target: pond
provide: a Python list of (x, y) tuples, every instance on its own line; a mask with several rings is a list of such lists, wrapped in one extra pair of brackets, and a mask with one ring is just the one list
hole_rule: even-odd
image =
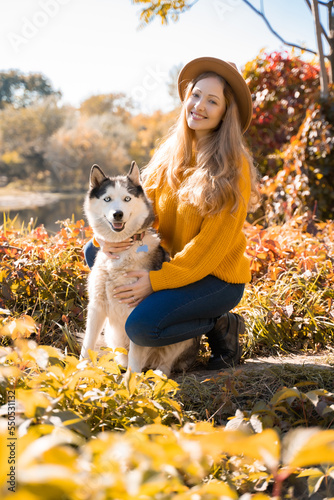
[(26, 226), (32, 218), (36, 222), (35, 227), (43, 224), (47, 231), (52, 234), (58, 232), (61, 226), (56, 222), (72, 217), (73, 214), (75, 220), (83, 219), (87, 222), (83, 210), (84, 194), (76, 194), (58, 198), (57, 198), (42, 206), (34, 206), (33, 202), (30, 207), (15, 209), (15, 203), (11, 203), (11, 208), (2, 209), (0, 205), (1, 216), (0, 223), (1, 225), (3, 222), (3, 215), (4, 213), (12, 219), (17, 215), (18, 215), (17, 225), (21, 225), (24, 222)]

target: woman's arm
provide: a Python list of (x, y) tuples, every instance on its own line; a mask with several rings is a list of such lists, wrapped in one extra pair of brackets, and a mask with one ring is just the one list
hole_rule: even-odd
[(93, 244), (98, 247), (110, 258), (115, 259), (119, 259), (119, 256), (117, 254), (121, 252), (130, 248), (133, 244), (134, 243), (132, 239), (130, 238), (121, 242), (117, 243), (111, 243), (106, 241), (101, 238), (98, 238), (94, 237), (93, 240)]

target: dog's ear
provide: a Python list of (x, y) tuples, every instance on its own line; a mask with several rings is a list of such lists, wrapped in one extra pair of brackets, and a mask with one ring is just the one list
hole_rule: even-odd
[(98, 187), (107, 177), (102, 170), (98, 165), (94, 164), (91, 169), (90, 176), (90, 188), (92, 189)]
[(127, 176), (133, 183), (134, 185), (139, 186), (141, 185), (140, 171), (138, 166), (135, 161), (132, 161), (131, 166), (129, 172)]

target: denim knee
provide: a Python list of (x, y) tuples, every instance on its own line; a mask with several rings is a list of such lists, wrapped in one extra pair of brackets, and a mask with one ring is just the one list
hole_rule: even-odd
[(140, 346), (148, 346), (148, 333), (150, 332), (154, 334), (154, 331), (157, 337), (159, 336), (159, 330), (156, 326), (151, 324), (148, 315), (136, 314), (136, 309), (134, 309), (127, 319), (125, 325), (125, 329), (127, 334), (131, 341)]

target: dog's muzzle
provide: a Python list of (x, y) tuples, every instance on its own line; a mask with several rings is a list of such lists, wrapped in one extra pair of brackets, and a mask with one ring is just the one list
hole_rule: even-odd
[(114, 212), (112, 216), (112, 221), (108, 221), (114, 231), (119, 232), (123, 230), (125, 226), (125, 222), (123, 220), (124, 213), (122, 211), (118, 210)]

